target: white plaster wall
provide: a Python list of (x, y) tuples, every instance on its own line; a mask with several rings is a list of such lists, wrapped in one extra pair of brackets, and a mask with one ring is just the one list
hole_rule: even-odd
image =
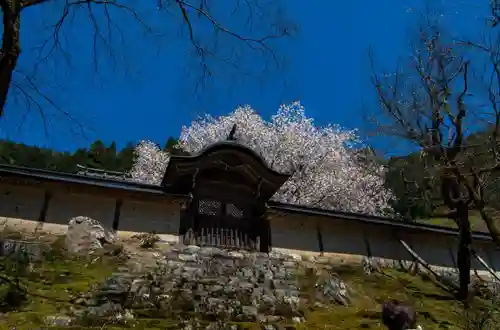
[[(122, 205), (118, 230), (125, 232), (149, 232), (156, 231), (165, 241), (178, 241), (177, 233), (179, 228), (180, 210), (178, 205), (167, 201), (151, 202), (139, 202), (132, 200), (124, 200)], [(67, 225), (70, 219), (77, 216), (86, 216), (98, 221), (108, 228), (112, 228), (115, 212), (116, 198), (99, 195), (68, 193), (57, 191), (52, 194), (47, 211), (45, 222), (58, 225)], [(18, 226), (20, 221), (38, 221), (43, 205), (45, 191), (42, 186), (38, 188), (1, 184), (0, 189), (0, 224), (9, 225), (9, 221)]]
[(354, 223), (347, 223), (344, 221), (340, 221), (332, 219), (323, 218), (319, 220), (321, 230), (324, 249), (325, 252), (331, 252), (336, 251), (336, 253), (362, 255), (366, 255), (367, 251), (363, 235), (363, 228)]
[[(417, 233), (419, 234), (406, 235), (411, 242), (407, 241), (407, 242), (424, 260), (430, 264), (446, 267), (456, 267), (456, 263), (457, 249), (459, 241), (457, 236)], [(500, 270), (500, 255), (493, 242), (477, 241), (473, 242), (472, 246), (477, 255), (483, 259), (491, 268)], [(475, 257), (471, 257), (472, 268), (480, 270), (487, 270)]]
[[(408, 253), (398, 239), (403, 240), (423, 259), (430, 264), (443, 267), (456, 267), (456, 252), (458, 241), (455, 236), (416, 232), (394, 232), (394, 228), (367, 224), (361, 224), (354, 221), (330, 218), (324, 218), (288, 216), (280, 216), (274, 215), (271, 220), (272, 240), (272, 249), (300, 253), (306, 251), (319, 252), (319, 244), (316, 229), (316, 222), (320, 225), (323, 240), (324, 254), (363, 255), (368, 255), (365, 238), (369, 243), (372, 256), (381, 258), (399, 260), (413, 260), (412, 256)], [(500, 253), (492, 242), (474, 242), (473, 246), (478, 255), (494, 270), (500, 270)], [(479, 270), (487, 270), (476, 258), (472, 258), (472, 268)]]
[(84, 194), (66, 193), (59, 193), (57, 192), (52, 195), (47, 212), (46, 218), (46, 222), (58, 224), (68, 224), (69, 220), (74, 217), (81, 216), (89, 217), (98, 221), (108, 228), (112, 228), (114, 216), (115, 206), (116, 199), (102, 196), (96, 196)]
[(44, 190), (35, 188), (10, 185), (0, 185), (0, 220), (14, 219), (37, 221), (41, 212), (45, 193)]
[[(473, 242), (473, 248), (478, 255), (494, 270), (500, 271), (500, 252), (494, 243)], [(475, 263), (479, 264), (479, 261), (474, 260)]]
[(128, 200), (125, 200), (122, 206), (118, 231), (155, 232), (161, 236), (164, 240), (171, 241), (178, 241), (178, 232), (180, 217), (180, 209), (177, 204), (169, 203), (166, 200), (164, 203), (152, 202), (140, 202)]
[(287, 250), (291, 249), (307, 251), (319, 251), (319, 246), (314, 221), (312, 218), (304, 217), (284, 216), (286, 217), (274, 217), (270, 220), (271, 232), (271, 240), (272, 248), (286, 249)]
[[(307, 251), (319, 253), (319, 245), (316, 227), (319, 223), (323, 239), (324, 252), (353, 255), (366, 255), (367, 251), (364, 236), (368, 239), (373, 256), (391, 259), (411, 260), (410, 256), (399, 242), (390, 227), (365, 224), (334, 218), (289, 215), (281, 216), (273, 215), (271, 222), (272, 248), (291, 251)], [(150, 232), (155, 231), (166, 241), (178, 241), (177, 231), (179, 227), (180, 212), (179, 205), (167, 202), (141, 202), (130, 200), (124, 200), (121, 210), (118, 232)], [(87, 216), (97, 220), (111, 229), (114, 218), (116, 198), (101, 196), (55, 192), (50, 201), (46, 217), (46, 223), (66, 225), (70, 218), (77, 216)], [(43, 206), (44, 188), (28, 187), (0, 184), (0, 223), (9, 225), (9, 222), (17, 223), (23, 220), (30, 221), (37, 221)], [(457, 241), (456, 237), (426, 233), (399, 232), (398, 236), (403, 239), (426, 261), (437, 266), (453, 267), (455, 263)], [(500, 252), (492, 242), (474, 242), (473, 246), (475, 250), (489, 266), (495, 270), (500, 270)], [(473, 259), (473, 267), (477, 269), (485, 269), (477, 260)]]
[[(371, 228), (371, 230), (368, 230), (364, 233), (369, 241), (371, 250), (374, 257), (386, 258), (397, 260), (411, 260), (411, 257), (406, 251), (398, 240), (392, 235), (388, 229), (389, 228)], [(411, 242), (407, 241), (407, 243), (411, 245)]]
[[(401, 236), (420, 257), (430, 264), (446, 267), (455, 267), (456, 263), (456, 247), (458, 243), (457, 239), (453, 236), (433, 234), (414, 233)], [(406, 257), (406, 259), (411, 260), (411, 257)]]

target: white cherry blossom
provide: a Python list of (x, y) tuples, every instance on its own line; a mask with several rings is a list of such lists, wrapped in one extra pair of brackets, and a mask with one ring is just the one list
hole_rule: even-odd
[[(315, 125), (313, 119), (306, 116), (303, 106), (298, 102), (287, 105), (282, 105), (270, 121), (266, 121), (250, 106), (239, 107), (227, 116), (214, 117), (207, 115), (182, 128), (179, 145), (183, 150), (192, 153), (198, 152), (209, 145), (226, 139), (233, 126), (237, 124), (236, 137), (238, 142), (254, 150), (266, 160), (270, 167), (277, 171), (291, 174), (290, 178), (273, 197), (275, 201), (312, 207), (379, 215), (384, 214), (389, 208), (390, 191), (384, 189), (384, 166), (362, 163), (356, 155), (356, 147), (361, 145), (355, 130), (347, 130), (335, 125), (320, 127)], [(170, 156), (158, 148), (154, 143), (142, 141), (136, 149), (136, 160), (131, 173), (134, 180), (155, 184), (160, 183)]]
[(161, 150), (157, 144), (151, 141), (140, 141), (134, 151), (134, 162), (130, 173), (132, 180), (144, 183), (153, 184), (157, 185), (161, 183), (164, 174), (170, 158), (170, 154)]

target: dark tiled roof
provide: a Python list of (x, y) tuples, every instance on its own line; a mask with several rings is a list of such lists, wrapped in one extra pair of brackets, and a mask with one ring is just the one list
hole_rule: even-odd
[(121, 189), (129, 191), (143, 192), (155, 194), (166, 194), (163, 188), (159, 186), (135, 182), (130, 180), (112, 178), (95, 176), (89, 176), (78, 174), (64, 173), (46, 170), (29, 168), (2, 164), (0, 167), (0, 176), (5, 177), (19, 177), (36, 179), (44, 181), (60, 181), (68, 183), (89, 185), (106, 188)]

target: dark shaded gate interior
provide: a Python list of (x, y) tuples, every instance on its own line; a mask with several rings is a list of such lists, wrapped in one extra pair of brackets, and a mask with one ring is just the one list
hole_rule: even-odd
[[(266, 223), (260, 220), (262, 219), (252, 217), (252, 212), (251, 208), (240, 207), (236, 205), (234, 201), (199, 197), (201, 198), (196, 200), (192, 214), (193, 222), (191, 226), (187, 226), (187, 230), (184, 234), (184, 243), (187, 244), (218, 246), (229, 248), (239, 248), (253, 250), (260, 249), (260, 243), (262, 235), (259, 228)], [(264, 237), (263, 245), (267, 244)], [(189, 215), (186, 219), (189, 225)]]
[(179, 234), (184, 244), (190, 244), (269, 252), (271, 244), (271, 235), (269, 223), (266, 217), (266, 203), (289, 177), (287, 174), (281, 174), (270, 169), (262, 158), (251, 150), (233, 141), (227, 141), (212, 145), (195, 155), (172, 155), (162, 183), (165, 188), (175, 189), (191, 196), (181, 216)]

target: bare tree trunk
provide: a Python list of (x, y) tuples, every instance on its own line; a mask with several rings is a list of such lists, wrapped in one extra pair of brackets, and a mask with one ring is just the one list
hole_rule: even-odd
[(457, 254), (457, 264), (459, 271), (459, 288), (458, 297), (461, 301), (466, 302), (469, 296), (469, 292), (471, 263), (471, 256), (472, 252), (471, 250), (472, 238), (468, 212), (468, 207), (466, 203), (459, 201), (457, 207), (457, 222), (459, 226), (459, 244)]
[(21, 49), (20, 48), (20, 1), (16, 0), (2, 0), (0, 4), (3, 14), (3, 24), (2, 47), (0, 54), (0, 116), (3, 116), (4, 109), (12, 79), (12, 76), (17, 64)]
[(442, 177), (441, 190), (441, 194), (445, 203), (450, 210), (455, 210), (453, 217), (458, 226), (459, 232), (459, 240), (457, 252), (457, 267), (459, 271), (459, 289), (456, 297), (465, 304), (467, 303), (469, 296), (469, 287), (471, 279), (470, 272), (471, 268), (472, 242), (472, 236), (469, 218), (469, 203), (470, 196), (464, 196), (461, 190), (461, 185), (458, 178), (446, 172)]

